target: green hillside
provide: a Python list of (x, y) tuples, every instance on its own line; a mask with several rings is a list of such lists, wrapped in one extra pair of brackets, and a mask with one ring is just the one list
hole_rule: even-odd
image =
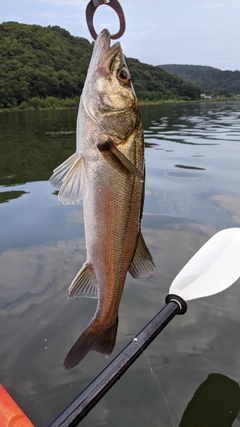
[(193, 65), (179, 65), (174, 64), (170, 65), (159, 65), (160, 68), (174, 75), (176, 75), (187, 81), (195, 82), (201, 89), (201, 91), (209, 90), (222, 89), (222, 93), (224, 96), (224, 91), (233, 94), (240, 94), (240, 71), (224, 71), (211, 67), (207, 66)]
[[(24, 108), (28, 106), (35, 108), (47, 106), (58, 106), (61, 99), (64, 105), (77, 105), (83, 86), (93, 46), (87, 39), (71, 36), (68, 31), (57, 26), (42, 27), (38, 25), (29, 25), (12, 22), (0, 23), (0, 109), (16, 107)], [(137, 59), (127, 58), (127, 62), (131, 73), (135, 89), (140, 100), (191, 99), (189, 100), (199, 99), (200, 91), (196, 84), (186, 82), (177, 76), (173, 76), (158, 67), (141, 63)]]

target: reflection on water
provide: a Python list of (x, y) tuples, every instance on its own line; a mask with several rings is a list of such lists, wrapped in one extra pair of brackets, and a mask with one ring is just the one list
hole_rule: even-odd
[(28, 194), (24, 191), (18, 191), (12, 190), (14, 191), (9, 191), (1, 192), (0, 195), (0, 203), (5, 203), (10, 201), (10, 200), (18, 198), (25, 194)]
[(175, 166), (176, 168), (185, 169), (200, 170), (205, 170), (205, 168), (193, 166), (187, 165), (189, 166), (185, 165), (181, 165), (177, 164)]
[[(120, 308), (120, 322), (116, 348), (107, 362), (103, 356), (92, 351), (73, 371), (63, 371), (62, 364), (66, 353), (90, 320), (95, 310), (96, 301), (85, 299), (67, 299), (67, 288), (85, 259), (85, 246), (83, 224), (82, 205), (64, 206), (59, 203), (55, 193), (47, 181), (53, 169), (75, 151), (75, 125), (77, 110), (43, 111), (0, 114), (0, 249), (0, 314), (1, 320), (0, 341), (0, 381), (24, 410), (36, 427), (47, 426), (162, 307), (171, 282), (188, 259), (217, 231), (224, 228), (240, 226), (240, 103), (225, 103), (167, 105), (142, 107), (142, 113), (145, 131), (147, 176), (143, 226), (144, 236), (157, 265), (157, 271), (150, 278), (137, 280), (128, 275)], [(238, 384), (240, 380), (240, 340), (237, 339), (240, 319), (238, 298), (240, 282), (222, 294), (190, 303), (186, 315), (175, 318), (154, 342), (146, 352), (149, 364), (144, 354), (93, 410), (83, 422), (82, 426), (157, 426), (172, 427), (171, 419), (159, 386), (150, 371), (153, 370), (168, 402), (175, 426), (194, 427), (188, 423), (182, 424), (185, 416), (191, 410), (194, 393), (202, 382), (207, 393), (211, 391), (211, 384), (205, 379), (213, 372), (229, 377)], [(227, 395), (225, 403), (234, 405), (234, 398), (228, 390), (228, 383), (221, 383)], [(240, 425), (240, 419), (235, 419), (234, 426)]]
[(213, 427), (231, 427), (240, 410), (240, 389), (238, 383), (223, 375), (219, 374), (210, 374), (205, 382), (203, 382), (194, 394), (186, 409), (181, 420), (179, 427), (187, 427), (191, 426), (198, 427), (208, 426)]

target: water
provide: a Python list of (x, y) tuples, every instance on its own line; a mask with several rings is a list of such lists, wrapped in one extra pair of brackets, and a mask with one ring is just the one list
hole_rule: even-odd
[[(142, 107), (142, 114), (145, 132), (147, 177), (143, 223), (143, 233), (158, 268), (150, 278), (139, 280), (127, 277), (120, 309), (120, 321), (116, 347), (109, 360), (93, 351), (74, 370), (64, 371), (62, 365), (65, 355), (92, 317), (96, 302), (88, 299), (67, 299), (67, 287), (85, 260), (85, 248), (82, 206), (64, 206), (59, 203), (56, 194), (47, 181), (53, 169), (74, 152), (76, 110), (44, 111), (0, 114), (0, 291), (0, 362), (0, 381), (26, 413), (36, 427), (46, 427), (145, 325), (163, 306), (171, 282), (190, 257), (216, 232), (224, 228), (240, 226), (240, 102), (227, 103), (185, 104)], [(197, 389), (203, 384), (210, 391), (207, 379), (210, 374), (215, 374), (217, 395), (221, 392), (226, 396), (227, 414), (232, 412), (240, 379), (239, 298), (239, 282), (221, 294), (189, 303), (188, 312), (183, 316), (177, 316), (146, 351), (147, 358), (143, 355), (91, 412), (81, 425), (119, 427), (155, 426), (172, 427), (171, 416), (175, 426), (179, 426), (183, 414)], [(224, 405), (222, 401), (209, 406), (216, 409), (210, 425), (218, 427), (233, 424), (221, 424), (220, 412)], [(196, 419), (209, 412), (203, 404), (205, 399), (200, 399), (201, 405), (194, 410)], [(240, 426), (240, 403), (235, 415), (234, 427)], [(193, 427), (192, 421), (185, 421), (180, 427)], [(169, 405), (170, 416), (161, 389)]]

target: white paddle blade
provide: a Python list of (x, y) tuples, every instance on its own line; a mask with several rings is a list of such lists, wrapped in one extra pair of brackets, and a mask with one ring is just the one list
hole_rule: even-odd
[(181, 296), (186, 301), (212, 295), (221, 292), (233, 284), (240, 276), (240, 228), (229, 228), (216, 233), (212, 238), (205, 243), (183, 268), (173, 281), (170, 287), (169, 293)]

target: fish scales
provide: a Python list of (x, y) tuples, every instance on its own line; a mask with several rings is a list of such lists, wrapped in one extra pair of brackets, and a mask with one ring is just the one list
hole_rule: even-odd
[(77, 123), (77, 152), (56, 169), (49, 181), (59, 188), (59, 199), (64, 203), (77, 203), (83, 198), (83, 205), (87, 260), (73, 281), (69, 289), (69, 296), (86, 296), (99, 298), (94, 317), (69, 352), (65, 360), (65, 368), (69, 369), (79, 363), (90, 350), (96, 350), (106, 355), (111, 353), (115, 344), (118, 322), (118, 310), (128, 270), (135, 278), (147, 276), (153, 272), (155, 265), (143, 239), (140, 228), (144, 193), (144, 144), (142, 126), (136, 96), (131, 82), (131, 78), (119, 42), (110, 47), (110, 35), (108, 30), (103, 30), (96, 40), (86, 80), (80, 102)]
[[(89, 178), (89, 196), (84, 202), (84, 220), (86, 230), (91, 230), (86, 233), (86, 243), (88, 255), (88, 263), (93, 271), (98, 280), (99, 289), (100, 288), (98, 304), (103, 309), (97, 311), (101, 316), (106, 315), (106, 319), (111, 319), (111, 316), (116, 316), (127, 272), (132, 259), (133, 254), (136, 244), (137, 234), (139, 229), (141, 196), (143, 185), (139, 178), (129, 174), (118, 174), (116, 180), (116, 172), (99, 154), (96, 158), (96, 165), (89, 161), (86, 173)], [(121, 146), (121, 151), (129, 156), (132, 151), (130, 160), (135, 163), (137, 168), (143, 172), (143, 143), (142, 136), (139, 131), (140, 139), (136, 145), (135, 134), (129, 136), (126, 146)], [(99, 180), (99, 171), (101, 171), (101, 180)], [(89, 156), (92, 160), (92, 151)]]

